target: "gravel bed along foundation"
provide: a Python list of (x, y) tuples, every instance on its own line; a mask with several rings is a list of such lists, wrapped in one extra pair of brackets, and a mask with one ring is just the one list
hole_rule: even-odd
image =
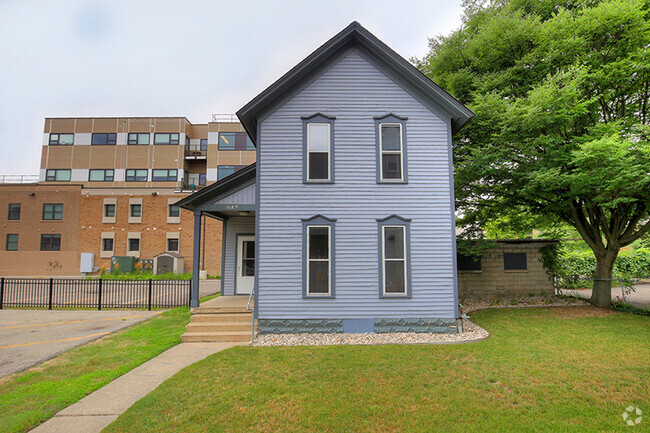
[(443, 333), (434, 334), (430, 333), (371, 333), (355, 334), (347, 333), (313, 334), (306, 333), (294, 334), (268, 334), (256, 336), (254, 346), (317, 346), (346, 344), (355, 345), (398, 344), (451, 344), (483, 340), (490, 336), (487, 331), (468, 320), (463, 320), (462, 333), (451, 334)]

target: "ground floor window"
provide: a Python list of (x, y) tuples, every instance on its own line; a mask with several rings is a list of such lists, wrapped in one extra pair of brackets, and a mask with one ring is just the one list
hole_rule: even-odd
[(61, 247), (61, 234), (42, 234), (41, 237), (41, 251), (60, 251)]
[(304, 297), (334, 297), (334, 244), (333, 240), (334, 236), (334, 220), (318, 215), (303, 221), (304, 233)]
[(381, 290), (380, 295), (383, 297), (401, 297), (410, 295), (409, 288), (409, 220), (396, 216), (392, 216), (379, 221), (379, 226), (380, 286)]

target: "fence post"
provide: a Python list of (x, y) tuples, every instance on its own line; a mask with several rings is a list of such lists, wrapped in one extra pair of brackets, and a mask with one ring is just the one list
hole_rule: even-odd
[(5, 279), (6, 278), (2, 277), (0, 279), (0, 309), (2, 309), (4, 294), (4, 287)]
[(148, 284), (148, 310), (151, 311), (152, 305), (152, 280), (150, 277)]
[(193, 280), (190, 279), (189, 282), (189, 297), (188, 304), (191, 308), (192, 289)]
[(50, 277), (49, 282), (49, 294), (48, 309), (51, 310), (52, 310), (53, 297), (53, 283), (54, 279)]
[(99, 284), (98, 299), (98, 310), (101, 310), (102, 298), (102, 282), (103, 280), (100, 276), (99, 280)]

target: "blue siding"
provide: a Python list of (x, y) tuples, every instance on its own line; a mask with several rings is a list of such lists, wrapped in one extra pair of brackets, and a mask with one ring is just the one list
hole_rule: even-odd
[[(262, 121), (260, 125), (259, 186), (259, 215), (258, 310), (260, 319), (376, 318), (456, 318), (454, 292), (453, 206), (450, 193), (449, 149), (448, 122), (434, 114), (355, 51), (350, 49), (337, 63)], [(336, 299), (302, 299), (302, 219), (321, 214), (336, 219)], [(380, 299), (378, 295), (378, 249), (377, 220), (395, 214), (411, 220), (411, 251), (412, 297), (408, 299)], [(315, 112), (335, 117), (335, 147), (336, 182), (332, 184), (302, 184), (302, 117)], [(386, 185), (376, 183), (375, 116), (391, 113), (407, 117), (409, 184)]]
[(254, 183), (216, 201), (215, 204), (255, 204), (255, 185)]
[(224, 295), (234, 295), (235, 291), (236, 249), (236, 238), (238, 234), (254, 234), (255, 228), (255, 221), (254, 217), (235, 217), (228, 219), (225, 223), (227, 226), (226, 230), (224, 267), (224, 271), (222, 276), (223, 292)]

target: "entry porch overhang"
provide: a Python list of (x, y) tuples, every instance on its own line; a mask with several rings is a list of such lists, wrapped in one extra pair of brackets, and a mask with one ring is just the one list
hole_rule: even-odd
[(194, 308), (199, 306), (198, 290), (199, 282), (201, 239), (201, 217), (205, 215), (222, 220), (224, 224), (232, 217), (254, 217), (257, 211), (256, 188), (256, 164), (254, 163), (229, 176), (178, 201), (175, 205), (193, 212), (194, 217), (192, 278), (193, 282), (190, 306)]

